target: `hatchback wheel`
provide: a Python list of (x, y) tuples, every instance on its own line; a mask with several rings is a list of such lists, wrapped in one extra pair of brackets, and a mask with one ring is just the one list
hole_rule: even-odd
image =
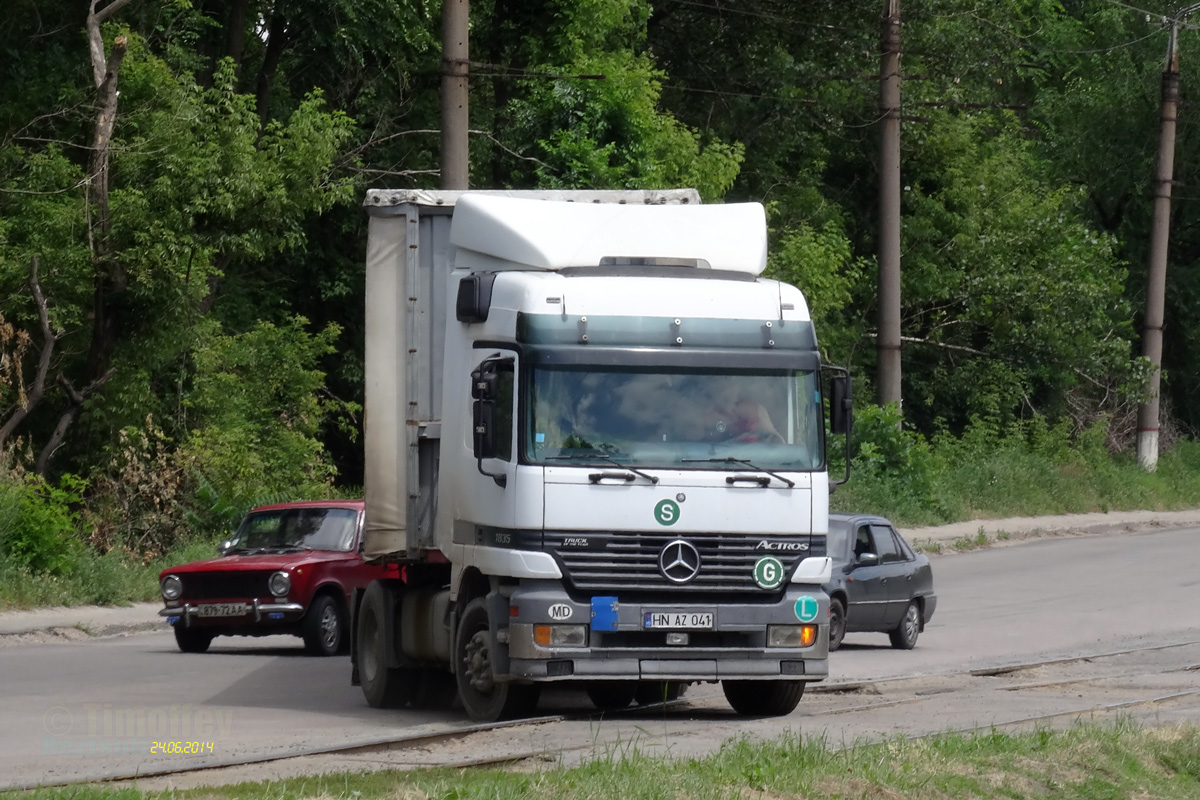
[(892, 646), (897, 649), (914, 649), (920, 630), (920, 609), (916, 600), (909, 602), (899, 625), (889, 633)]
[(832, 599), (830, 605), (829, 652), (836, 651), (842, 643), (846, 630), (846, 608), (840, 599)]

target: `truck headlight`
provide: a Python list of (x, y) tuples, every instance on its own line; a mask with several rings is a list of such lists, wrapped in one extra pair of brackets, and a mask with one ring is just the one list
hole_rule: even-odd
[(543, 647), (559, 646), (566, 647), (583, 647), (588, 645), (588, 629), (586, 625), (534, 625), (534, 639), (537, 644)]
[(271, 594), (278, 598), (286, 597), (290, 589), (290, 578), (287, 572), (280, 571), (272, 574), (269, 580), (268, 584)]
[(816, 641), (818, 626), (814, 625), (767, 625), (767, 647), (774, 647), (798, 648), (811, 646)]
[(176, 600), (181, 596), (182, 590), (182, 581), (177, 575), (168, 575), (162, 579), (160, 586), (162, 596), (167, 600)]

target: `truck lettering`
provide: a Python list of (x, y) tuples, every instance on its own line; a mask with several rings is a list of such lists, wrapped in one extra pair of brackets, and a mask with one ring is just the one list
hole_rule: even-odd
[(773, 552), (800, 552), (809, 550), (809, 545), (805, 543), (780, 541), (771, 541), (763, 539), (758, 542), (755, 549)]

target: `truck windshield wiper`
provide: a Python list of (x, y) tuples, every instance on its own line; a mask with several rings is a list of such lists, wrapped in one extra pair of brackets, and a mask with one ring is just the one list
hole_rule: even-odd
[[(784, 483), (790, 488), (794, 488), (796, 483), (774, 471), (754, 465), (747, 459), (731, 457), (710, 457), (712, 458), (694, 459), (681, 459), (685, 463), (734, 463), (743, 464), (751, 469), (764, 473), (778, 479)], [(727, 482), (732, 483), (733, 479), (727, 477)]]
[(590, 460), (597, 459), (606, 461), (621, 469), (623, 469), (649, 480), (654, 484), (659, 483), (659, 478), (633, 467), (627, 465), (618, 461), (611, 456), (605, 453), (591, 453), (587, 454), (582, 454), (547, 456), (548, 460)]

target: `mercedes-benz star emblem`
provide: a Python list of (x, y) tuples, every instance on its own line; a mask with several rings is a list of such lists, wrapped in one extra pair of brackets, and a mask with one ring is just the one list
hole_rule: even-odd
[(664, 546), (660, 553), (658, 560), (660, 572), (669, 580), (675, 583), (685, 583), (693, 579), (699, 572), (701, 560), (698, 550), (690, 543), (681, 539), (677, 539)]

